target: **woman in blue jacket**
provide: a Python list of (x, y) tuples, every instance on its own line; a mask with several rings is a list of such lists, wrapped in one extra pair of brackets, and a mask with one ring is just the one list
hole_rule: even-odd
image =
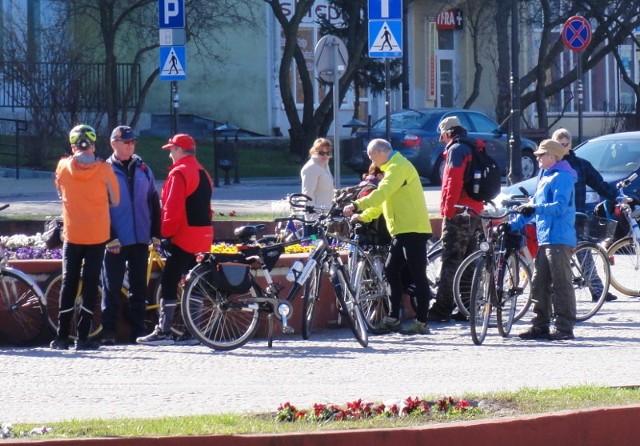
[[(535, 316), (532, 320), (532, 328), (518, 335), (522, 339), (570, 340), (574, 338), (573, 330), (576, 314), (576, 304), (570, 262), (572, 249), (576, 246), (575, 217), (575, 197), (574, 186), (578, 175), (563, 158), (565, 151), (560, 143), (550, 138), (541, 142), (535, 154), (542, 172), (532, 203), (521, 207), (520, 214), (510, 225), (512, 230), (519, 230), (529, 221), (535, 218), (539, 250), (536, 257), (531, 292), (535, 302), (534, 307)], [(555, 312), (555, 330), (550, 332), (552, 308)]]

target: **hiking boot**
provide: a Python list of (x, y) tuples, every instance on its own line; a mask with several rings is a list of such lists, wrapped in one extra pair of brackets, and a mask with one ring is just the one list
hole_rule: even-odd
[[(617, 300), (617, 296), (612, 294), (611, 292), (607, 292), (607, 293), (604, 300), (607, 302), (609, 302)], [(596, 302), (599, 300), (600, 296), (600, 294), (596, 294), (592, 293), (592, 302)]]
[(371, 329), (371, 332), (375, 334), (384, 334), (394, 332), (398, 332), (401, 328), (401, 323), (399, 319), (396, 319), (385, 316), (382, 320)]
[(68, 350), (69, 348), (69, 340), (56, 337), (50, 344), (50, 348), (56, 350)]
[(171, 345), (175, 344), (173, 337), (171, 332), (162, 332), (158, 326), (156, 326), (153, 332), (145, 336), (139, 337), (136, 339), (136, 343), (146, 345)]
[(74, 348), (76, 351), (91, 350), (96, 350), (100, 348), (100, 343), (96, 341), (90, 340), (84, 340), (76, 339)]
[(193, 337), (189, 331), (185, 330), (183, 334), (177, 337), (176, 336), (175, 343), (177, 345), (197, 345), (201, 343), (197, 340), (197, 339)]
[(414, 319), (407, 326), (400, 329), (400, 333), (406, 335), (426, 335), (431, 333), (427, 324)]
[(532, 327), (524, 332), (518, 334), (518, 338), (525, 340), (534, 340), (549, 339), (549, 328), (544, 328)]
[(575, 338), (575, 337), (572, 331), (567, 331), (559, 330), (555, 329), (552, 333), (548, 335), (547, 339), (554, 341), (561, 340), (571, 340)]
[(106, 331), (104, 331), (101, 340), (101, 344), (107, 346), (112, 346), (116, 344), (116, 335), (114, 332)]

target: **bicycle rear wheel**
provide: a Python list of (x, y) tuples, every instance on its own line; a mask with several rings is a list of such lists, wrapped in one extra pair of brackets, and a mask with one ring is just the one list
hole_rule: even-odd
[[(60, 294), (62, 285), (62, 273), (55, 273), (50, 276), (45, 285), (44, 297), (44, 301), (48, 318), (48, 324), (54, 333), (57, 333)], [(89, 332), (89, 339), (95, 339), (101, 334), (102, 330), (101, 320), (102, 316), (101, 304), (102, 300), (102, 289), (98, 288), (98, 294), (93, 311), (93, 316), (91, 326)], [(71, 339), (77, 339), (77, 324), (79, 320), (79, 316), (82, 303), (82, 280), (80, 280), (74, 305), (74, 309), (70, 327)]]
[(39, 288), (21, 273), (10, 269), (1, 269), (0, 274), (0, 333), (11, 345), (22, 346), (31, 344), (38, 338), (44, 328), (46, 321), (46, 310), (42, 293)]
[(531, 279), (531, 273), (526, 263), (522, 262), (519, 256), (513, 252), (509, 252), (505, 258), (504, 276), (502, 279), (502, 296), (499, 296), (500, 305), (496, 309), (497, 322), (499, 333), (504, 337), (508, 336), (510, 332), (517, 315), (516, 311), (520, 310), (524, 315), (530, 306), (531, 295), (530, 291)]
[(491, 303), (492, 283), (493, 278), (488, 266), (486, 256), (482, 256), (477, 262), (472, 281), (472, 285), (470, 295), (470, 326), (472, 339), (475, 345), (481, 345), (485, 339), (489, 324), (492, 307)]
[(368, 329), (373, 329), (389, 313), (390, 305), (390, 299), (387, 291), (387, 287), (383, 277), (383, 267), (384, 259), (378, 255), (362, 257), (357, 267), (355, 275), (352, 281), (352, 286), (357, 293), (357, 300), (360, 307)]
[(366, 323), (360, 307), (355, 297), (349, 290), (343, 271), (334, 265), (331, 266), (331, 279), (335, 294), (337, 299), (340, 304), (340, 310), (347, 321), (350, 329), (361, 346), (368, 347), (368, 335)]
[(620, 292), (632, 296), (640, 296), (640, 253), (636, 248), (634, 240), (630, 237), (626, 237), (612, 244), (607, 253), (609, 257), (612, 261), (610, 263), (611, 285)]
[(202, 343), (215, 350), (231, 350), (239, 348), (252, 339), (258, 328), (259, 315), (258, 304), (254, 302), (255, 293), (253, 289), (247, 294), (229, 294), (218, 289), (214, 281), (209, 264), (200, 264), (191, 271), (185, 287), (182, 302), (182, 315), (186, 328)]
[(573, 276), (573, 284), (576, 301), (576, 321), (580, 322), (587, 320), (597, 313), (604, 303), (609, 289), (609, 283), (610, 273), (608, 256), (598, 245), (591, 243), (580, 243), (571, 256), (571, 265)]
[(317, 307), (322, 277), (322, 264), (317, 264), (312, 270), (304, 285), (303, 304), (303, 313), (302, 333), (303, 339), (307, 340), (310, 339), (314, 324), (315, 312)]

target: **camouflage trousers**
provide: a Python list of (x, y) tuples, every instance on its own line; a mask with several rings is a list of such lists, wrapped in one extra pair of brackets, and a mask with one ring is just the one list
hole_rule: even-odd
[(463, 215), (459, 215), (452, 218), (443, 218), (441, 239), (442, 241), (442, 265), (436, 298), (430, 312), (445, 317), (450, 315), (454, 307), (453, 286), (453, 279), (460, 263), (470, 254), (477, 249), (476, 231), (481, 230), (481, 219)]

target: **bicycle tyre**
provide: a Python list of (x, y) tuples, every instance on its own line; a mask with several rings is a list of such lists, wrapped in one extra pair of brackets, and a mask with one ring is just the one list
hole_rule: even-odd
[[(59, 302), (62, 283), (62, 273), (53, 273), (46, 281), (44, 289), (44, 301), (46, 308), (48, 318), (48, 325), (54, 333), (57, 333), (58, 327)], [(102, 299), (102, 290), (99, 286), (95, 306), (93, 312), (93, 317), (88, 337), (93, 340), (99, 337), (102, 331), (101, 319), (102, 315), (101, 305)], [(73, 316), (70, 325), (70, 334), (69, 338), (73, 340), (77, 339), (77, 327), (82, 301), (82, 280), (80, 280), (74, 306)]]
[(617, 290), (624, 294), (632, 296), (640, 296), (640, 254), (637, 250), (633, 238), (626, 237), (617, 241), (610, 246), (607, 252), (608, 257), (613, 260), (610, 263), (610, 284)]
[(0, 272), (0, 332), (3, 338), (9, 343), (16, 346), (32, 345), (43, 331), (46, 323), (46, 309), (42, 292), (36, 284), (21, 272), (2, 268)]
[[(427, 278), (430, 290), (431, 298), (435, 298), (437, 294), (439, 284), (442, 265), (442, 247), (428, 250), (427, 257), (427, 265), (426, 270)], [(418, 314), (417, 297), (410, 293), (410, 303), (414, 314)]]
[(386, 282), (383, 277), (383, 258), (379, 255), (370, 256), (366, 254), (359, 262), (352, 283), (353, 288), (357, 293), (357, 300), (364, 318), (367, 328), (371, 330), (375, 328), (389, 312), (390, 308), (390, 298), (388, 294)]
[[(517, 254), (512, 252), (508, 252), (504, 260), (505, 267), (503, 271), (502, 284), (502, 296), (498, 296), (499, 300), (499, 304), (496, 309), (496, 315), (498, 330), (501, 336), (505, 337), (509, 336), (513, 323), (515, 320), (517, 304), (519, 299), (524, 293), (526, 289), (526, 285), (530, 285), (530, 281), (531, 275), (526, 265), (521, 265)], [(527, 296), (530, 297), (530, 291)], [(524, 271), (520, 270), (524, 267)]]
[(581, 322), (587, 320), (597, 313), (604, 303), (609, 289), (610, 270), (608, 257), (604, 250), (594, 243), (580, 243), (572, 254), (571, 261), (571, 265), (573, 276), (573, 284), (576, 302), (576, 321)]
[(469, 317), (471, 336), (474, 344), (481, 345), (485, 339), (488, 328), (492, 308), (491, 299), (492, 285), (493, 275), (488, 269), (486, 256), (482, 256), (477, 262), (472, 282), (472, 286), (470, 294), (470, 319)]
[[(182, 302), (182, 297), (184, 289), (182, 285), (178, 285), (178, 292), (177, 296), (176, 309), (174, 313), (174, 316), (170, 330), (177, 338), (184, 334), (186, 328), (182, 314), (181, 306)], [(161, 312), (161, 308), (160, 304), (162, 297), (162, 287), (159, 279), (156, 284), (153, 296), (154, 302), (150, 304), (155, 310), (155, 322), (159, 320)], [(155, 325), (151, 327), (150, 333), (154, 329)]]
[(316, 264), (312, 270), (304, 285), (303, 303), (302, 316), (303, 314), (302, 329), (302, 337), (306, 340), (310, 339), (314, 326), (315, 314), (319, 299), (320, 293), (320, 289), (322, 278), (322, 264)]
[(347, 321), (349, 327), (359, 344), (363, 347), (368, 347), (368, 333), (366, 323), (360, 307), (355, 298), (348, 289), (344, 274), (334, 265), (331, 272), (331, 280), (336, 297), (340, 305), (340, 310)]
[(253, 305), (256, 294), (253, 288), (246, 294), (231, 294), (218, 290), (211, 274), (210, 265), (206, 264), (200, 264), (193, 268), (185, 285), (182, 302), (182, 316), (187, 330), (203, 344), (215, 350), (227, 351), (239, 348), (253, 338), (258, 328), (259, 315), (258, 304)]
[[(485, 253), (481, 251), (476, 251), (463, 260), (455, 274), (453, 284), (454, 301), (461, 314), (469, 318), (469, 298), (474, 271), (477, 260)], [(520, 278), (520, 283), (523, 290), (522, 294), (524, 298), (518, 299), (514, 318), (514, 322), (520, 320), (527, 312), (531, 306), (531, 301), (532, 297), (530, 293), (532, 273), (528, 263), (524, 257), (519, 253), (517, 253), (518, 265), (518, 272), (526, 276)]]

